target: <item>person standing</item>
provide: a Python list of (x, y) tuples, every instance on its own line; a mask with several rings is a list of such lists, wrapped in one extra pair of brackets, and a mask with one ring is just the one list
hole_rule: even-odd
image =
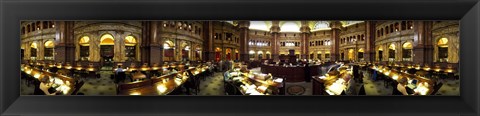
[(304, 70), (305, 74), (304, 73), (305, 76), (305, 80), (306, 82), (310, 82), (311, 79), (310, 70), (309, 64), (308, 61), (305, 65), (305, 72)]

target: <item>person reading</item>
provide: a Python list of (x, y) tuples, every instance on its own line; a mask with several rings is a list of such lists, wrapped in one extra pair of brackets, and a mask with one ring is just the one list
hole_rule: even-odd
[(50, 91), (49, 91), (53, 84), (54, 84), (53, 82), (55, 81), (51, 82), (50, 81), (50, 77), (48, 76), (46, 76), (40, 79), (40, 81), (39, 88), (34, 91), (35, 95), (55, 95), (60, 92), (62, 91), (56, 91), (51, 93)]

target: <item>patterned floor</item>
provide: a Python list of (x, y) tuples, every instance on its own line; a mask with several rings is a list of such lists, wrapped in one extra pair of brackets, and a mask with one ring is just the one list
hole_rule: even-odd
[[(100, 71), (101, 77), (97, 79), (98, 78), (85, 78), (81, 79), (85, 83), (78, 93), (83, 93), (86, 95), (94, 95), (92, 96), (101, 95), (116, 95), (115, 85), (112, 79), (110, 79), (111, 71)], [(200, 82), (200, 91), (197, 95), (224, 95), (223, 76), (221, 72), (217, 72), (212, 76), (208, 77)], [(360, 87), (363, 85), (365, 86), (366, 95), (392, 95), (392, 86), (384, 87), (383, 81), (374, 81), (369, 78), (367, 74), (364, 73), (363, 84), (358, 83), (356, 88), (358, 93)], [(444, 85), (440, 89), (437, 94), (440, 95), (460, 95), (460, 91), (458, 88), (460, 83), (459, 80), (445, 80)], [(298, 85), (304, 87), (306, 91), (302, 95), (312, 95), (312, 82), (297, 82), (293, 83), (286, 83), (287, 90), (289, 87)], [(28, 86), (23, 78), (21, 81), (21, 95), (33, 95), (34, 85)], [(260, 68), (255, 68), (250, 71), (256, 72), (260, 72)]]
[(214, 75), (210, 77), (208, 77), (203, 81), (200, 82), (200, 91), (198, 95), (225, 95), (224, 90), (223, 76), (222, 73), (214, 73)]

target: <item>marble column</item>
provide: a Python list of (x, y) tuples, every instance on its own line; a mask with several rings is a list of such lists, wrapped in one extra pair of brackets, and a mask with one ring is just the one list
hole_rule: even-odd
[(279, 48), (280, 44), (279, 39), (279, 31), (280, 33), (279, 21), (272, 21), (272, 28), (271, 26), (270, 31), (272, 35), (272, 39), (271, 46), (272, 52), (271, 56), (274, 61), (278, 61), (279, 59)]
[(374, 62), (375, 60), (375, 37), (376, 39), (375, 32), (375, 21), (366, 21), (365, 32), (366, 33), (365, 36), (366, 40), (365, 41), (364, 56), (364, 60), (367, 62)]
[(250, 22), (248, 21), (239, 21), (240, 33), (240, 61), (247, 62), (249, 61), (249, 43), (249, 30)]
[(40, 40), (36, 41), (37, 43), (37, 59), (41, 61), (44, 61), (44, 49), (45, 51), (44, 47), (45, 49), (44, 45), (43, 38)]
[(430, 21), (414, 21), (414, 33), (413, 52), (414, 54), (413, 59), (413, 63), (422, 65), (426, 64), (431, 65), (433, 62), (433, 56), (432, 37), (431, 29), (432, 27), (432, 22)]
[(309, 47), (307, 43), (308, 43), (309, 37), (310, 29), (308, 25), (308, 22), (306, 21), (301, 21), (301, 25), (302, 25), (300, 29), (301, 33), (301, 45), (300, 43), (301, 49), (301, 59), (309, 59)]
[(57, 21), (54, 23), (55, 27), (55, 41), (54, 56), (55, 62), (70, 63), (68, 64), (73, 65), (75, 62), (75, 47), (74, 42), (75, 40), (73, 27), (74, 29), (74, 22), (72, 21)]
[(206, 61), (211, 61), (215, 60), (215, 54), (213, 44), (214, 40), (213, 35), (214, 37), (213, 26), (213, 22), (211, 21), (207, 21), (203, 23), (203, 29), (201, 30), (204, 30), (203, 33), (204, 42), (203, 47), (203, 59)]
[(341, 57), (339, 53), (340, 39), (339, 34), (340, 36), (340, 32), (341, 24), (339, 21), (333, 21), (330, 23), (330, 27), (332, 30), (332, 34), (331, 38), (332, 36), (331, 47), (331, 61), (336, 61), (340, 60)]

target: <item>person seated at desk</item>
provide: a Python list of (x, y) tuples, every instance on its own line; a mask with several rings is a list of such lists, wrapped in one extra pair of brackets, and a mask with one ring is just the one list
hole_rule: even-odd
[(393, 93), (391, 94), (396, 95), (415, 95), (419, 93), (417, 93), (409, 94), (408, 89), (407, 91), (407, 86), (408, 82), (407, 78), (403, 77), (403, 78), (398, 79), (398, 83), (396, 89), (394, 87)]
[(165, 74), (168, 74), (177, 73), (177, 70), (173, 69), (175, 68), (170, 67), (166, 69), (168, 70), (165, 71)]
[(230, 72), (232, 71), (228, 70), (230, 71), (226, 71), (223, 76), (224, 76), (224, 80), (227, 81), (231, 81), (230, 76), (231, 78)]
[(55, 89), (51, 89), (53, 84), (53, 82), (50, 82), (50, 77), (48, 76), (46, 76), (44, 77), (39, 80), (40, 82), (37, 88), (36, 86), (35, 89), (34, 94), (37, 95), (55, 95), (60, 92), (62, 91), (56, 91), (51, 93), (50, 91), (54, 90)]
[(351, 75), (347, 74), (346, 77), (343, 78), (347, 84), (345, 89), (345, 93), (348, 95), (357, 95), (356, 91), (355, 87), (356, 89), (356, 84), (354, 79), (352, 79)]

